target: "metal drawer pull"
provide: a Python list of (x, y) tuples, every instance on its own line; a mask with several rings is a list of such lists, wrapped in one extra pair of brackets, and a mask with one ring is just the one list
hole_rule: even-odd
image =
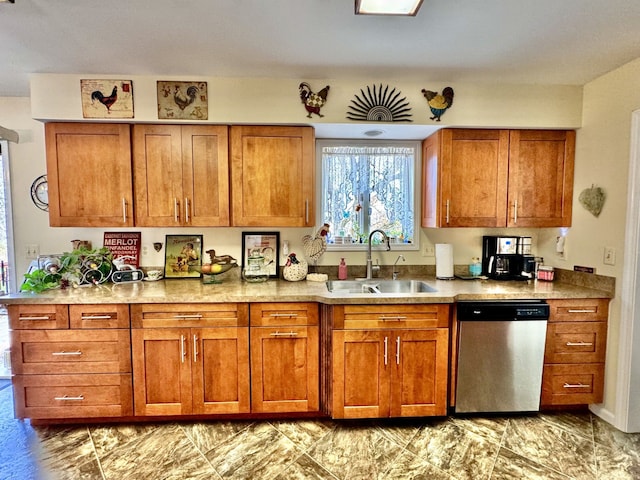
[(25, 320), (29, 321), (42, 320), (49, 320), (52, 318), (48, 316), (33, 316), (31, 317), (20, 317), (19, 320), (21, 321)]
[(405, 320), (408, 318), (405, 316), (401, 316), (397, 315), (399, 316), (381, 316), (380, 315), (379, 320), (383, 321), (396, 320)]
[(85, 315), (81, 316), (82, 321), (83, 320), (95, 320), (110, 319), (113, 317), (110, 315), (90, 315), (84, 316)]
[(80, 351), (73, 351), (69, 352), (65, 351), (61, 351), (59, 352), (52, 352), (52, 355), (55, 356), (78, 356), (82, 355), (82, 352)]
[(273, 333), (270, 333), (270, 336), (277, 337), (291, 337), (296, 336), (299, 334), (298, 333), (293, 331), (287, 332), (279, 332), (277, 331)]
[(177, 314), (179, 315), (174, 315), (174, 318), (179, 319), (199, 319), (203, 317), (203, 315), (199, 314), (181, 314), (183, 315)]
[(296, 317), (299, 315), (296, 313), (272, 313), (271, 312), (270, 317), (285, 317), (287, 318)]
[(591, 342), (566, 342), (566, 346), (593, 346), (593, 343)]
[(124, 222), (126, 225), (127, 219), (127, 203), (125, 198), (123, 196), (122, 201), (123, 220), (123, 224)]
[(568, 313), (597, 313), (597, 310), (593, 309), (570, 309), (569, 308)]
[(591, 387), (591, 385), (579, 383), (580, 384), (572, 384), (566, 383), (562, 386), (565, 388), (587, 388)]
[(84, 400), (84, 396), (83, 395), (75, 396), (69, 396), (65, 395), (62, 397), (54, 397), (54, 400), (59, 401), (79, 401)]
[(181, 337), (181, 362), (184, 363), (186, 355), (185, 342), (185, 336), (183, 335), (179, 336)]

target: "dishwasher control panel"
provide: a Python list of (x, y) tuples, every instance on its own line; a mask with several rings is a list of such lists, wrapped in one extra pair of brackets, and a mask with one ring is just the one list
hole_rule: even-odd
[(463, 321), (490, 321), (515, 320), (548, 319), (550, 312), (549, 305), (543, 300), (520, 300), (516, 301), (507, 300), (503, 301), (488, 301), (458, 302), (457, 307), (457, 319)]

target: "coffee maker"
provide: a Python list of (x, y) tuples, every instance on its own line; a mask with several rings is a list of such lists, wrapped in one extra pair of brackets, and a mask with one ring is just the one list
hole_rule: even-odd
[(531, 237), (505, 236), (483, 236), (482, 275), (499, 280), (524, 280), (532, 278), (535, 267), (535, 258), (531, 253)]

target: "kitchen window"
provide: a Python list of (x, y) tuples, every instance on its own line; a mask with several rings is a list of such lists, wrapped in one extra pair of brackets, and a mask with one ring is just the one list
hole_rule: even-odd
[[(416, 142), (356, 141), (317, 140), (317, 157), (321, 173), (320, 201), (320, 213), (319, 224), (329, 223), (328, 249), (333, 250), (361, 249), (367, 242), (371, 231), (381, 229), (389, 236), (394, 249), (416, 249), (416, 235), (418, 229), (415, 211), (416, 199), (416, 171), (419, 164), (420, 145)], [(382, 236), (376, 235), (372, 241), (382, 243)]]

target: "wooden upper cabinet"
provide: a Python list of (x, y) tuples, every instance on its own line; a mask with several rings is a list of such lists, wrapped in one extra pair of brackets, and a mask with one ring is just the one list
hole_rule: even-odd
[(95, 123), (46, 123), (45, 128), (50, 226), (95, 227), (112, 227), (133, 226), (134, 218), (133, 206), (130, 131), (130, 125), (111, 123), (107, 124)]
[(136, 205), (136, 226), (229, 226), (229, 202), (228, 127), (205, 125), (182, 126), (174, 125), (134, 125), (133, 130), (133, 157)]
[(422, 227), (539, 227), (570, 226), (573, 185), (573, 172), (575, 131), (510, 130), (464, 129), (444, 129), (431, 136), (423, 142), (423, 170)]
[(314, 211), (315, 166), (314, 159), (314, 132), (312, 127), (260, 126), (231, 126), (231, 152), (232, 226), (302, 227), (315, 224)]
[(508, 202), (510, 212), (508, 218), (507, 227), (548, 227), (571, 226), (575, 145), (575, 131), (514, 130), (510, 132), (509, 152), (509, 179)]

